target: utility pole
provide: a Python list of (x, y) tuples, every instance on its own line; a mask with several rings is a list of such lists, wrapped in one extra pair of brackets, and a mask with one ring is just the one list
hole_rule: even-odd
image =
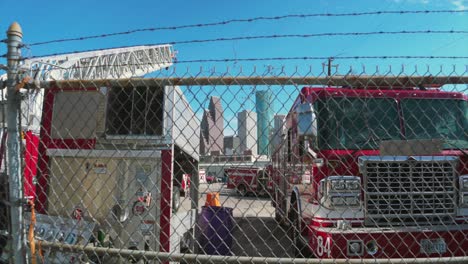
[(20, 110), (21, 98), (19, 92), (16, 88), (19, 62), (21, 53), (20, 48), (22, 41), (22, 30), (19, 24), (15, 22), (12, 23), (7, 32), (7, 44), (8, 48), (7, 55), (7, 124), (7, 145), (9, 192), (9, 200), (11, 204), (10, 211), (10, 227), (11, 232), (9, 235), (11, 243), (11, 247), (10, 262), (22, 264), (26, 262), (26, 255), (25, 232), (23, 226), (23, 207), (24, 203), (23, 198), (23, 185), (21, 168), (20, 149), (20, 132), (18, 126), (20, 115)]
[[(333, 57), (329, 57), (328, 60), (327, 65), (326, 63), (327, 69), (327, 76), (331, 76), (332, 75), (331, 68), (334, 67), (338, 68), (338, 64), (331, 65), (333, 64), (331, 63), (335, 60), (334, 59)], [(325, 67), (325, 63), (322, 63), (322, 66)]]

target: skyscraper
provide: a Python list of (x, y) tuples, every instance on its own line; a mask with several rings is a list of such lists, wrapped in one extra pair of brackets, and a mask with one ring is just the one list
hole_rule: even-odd
[(238, 113), (238, 136), (240, 140), (240, 144), (239, 149), (240, 147), (241, 154), (247, 151), (251, 151), (252, 155), (257, 155), (257, 114), (254, 112), (249, 110), (245, 110)]
[(241, 154), (240, 147), (240, 141), (239, 137), (235, 136), (225, 136), (224, 139), (224, 154), (227, 155), (232, 155)]
[(200, 126), (201, 126), (200, 132), (201, 136), (200, 145), (200, 155), (209, 155), (213, 153), (213, 152), (217, 153), (222, 154), (224, 150), (224, 123), (223, 110), (220, 97), (212, 96), (207, 110), (205, 110), (202, 119)]
[(265, 91), (256, 91), (256, 109), (258, 116), (257, 135), (258, 133), (258, 154), (270, 156), (270, 138), (273, 131), (273, 117), (274, 111), (272, 101), (272, 93), (269, 89)]
[(274, 115), (274, 126), (272, 140), (272, 144), (277, 145), (281, 144), (282, 135), (285, 133), (285, 117), (287, 116), (280, 114), (276, 114), (278, 115)]
[(281, 147), (283, 134), (284, 135), (286, 133), (285, 128), (285, 120), (286, 116), (281, 114), (276, 114), (278, 115), (274, 115), (274, 126), (271, 141), (271, 153), (273, 153)]

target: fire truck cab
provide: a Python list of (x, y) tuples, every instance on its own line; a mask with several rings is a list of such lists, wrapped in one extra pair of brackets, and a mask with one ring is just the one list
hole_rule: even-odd
[[(291, 236), (295, 243), (295, 254), (299, 257), (312, 255), (321, 258), (410, 258), (466, 256), (468, 229), (468, 113), (467, 95), (459, 92), (445, 92), (440, 89), (404, 87), (346, 88), (329, 87), (323, 88), (304, 87), (294, 103), (286, 119), (287, 132), (283, 140), (282, 148), (273, 155), (273, 203), (275, 207), (277, 220), (292, 225)], [(305, 174), (311, 181), (299, 181)]]

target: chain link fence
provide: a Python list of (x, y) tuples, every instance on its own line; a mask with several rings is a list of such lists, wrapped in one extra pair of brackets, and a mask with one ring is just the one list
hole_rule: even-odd
[(30, 202), (24, 205), (24, 234), (9, 233), (6, 157), (6, 129), (1, 130), (2, 183), (0, 216), (2, 260), (6, 262), (12, 254), (7, 241), (14, 235), (26, 236), (28, 259), (37, 263), (158, 263), (162, 262), (205, 263), (358, 263), (377, 262), (420, 263), (468, 261), (468, 135), (467, 72), (454, 70), (446, 74), (414, 71), (410, 74), (369, 72), (350, 74), (316, 72), (269, 75), (225, 72), (208, 75), (171, 73), (153, 78), (46, 82), (35, 88), (32, 83), (22, 94), (21, 120), (23, 195)]

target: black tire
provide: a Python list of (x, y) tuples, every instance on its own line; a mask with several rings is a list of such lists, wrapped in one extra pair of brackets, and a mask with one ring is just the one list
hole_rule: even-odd
[(173, 198), (172, 205), (172, 210), (175, 214), (177, 212), (180, 206), (181, 201), (180, 200), (180, 191), (179, 187), (173, 187), (173, 193), (172, 200)]
[(294, 202), (291, 206), (289, 213), (289, 218), (291, 226), (290, 231), (290, 237), (293, 243), (293, 254), (295, 258), (309, 258), (313, 257), (313, 255), (309, 248), (307, 241), (303, 240), (301, 232), (301, 226), (297, 202)]
[(275, 220), (281, 227), (286, 228), (288, 227), (286, 216), (286, 215), (280, 207), (281, 207), (278, 203), (278, 193), (279, 192), (275, 191), (274, 196), (272, 201), (272, 205), (275, 209)]
[(297, 243), (297, 238), (300, 234), (298, 224), (298, 213), (296, 207), (297, 207), (297, 203), (292, 203), (288, 212), (288, 221), (289, 227), (288, 234), (291, 241), (293, 245), (293, 256), (296, 258), (300, 257), (300, 254), (299, 249)]
[(240, 196), (245, 197), (247, 194), (247, 190), (245, 186), (246, 185), (241, 184), (237, 186), (237, 191)]

